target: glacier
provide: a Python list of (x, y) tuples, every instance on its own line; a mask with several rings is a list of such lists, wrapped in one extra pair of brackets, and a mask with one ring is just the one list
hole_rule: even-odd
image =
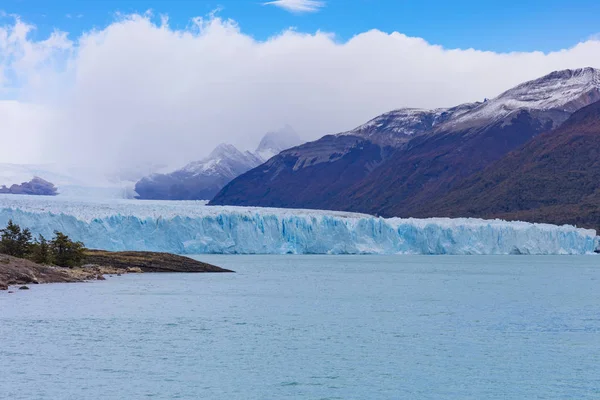
[(169, 252), (181, 254), (452, 254), (460, 255), (479, 254), (592, 254), (599, 244), (595, 231), (567, 226), (461, 218), (457, 219), (441, 218), (419, 219), (381, 218), (363, 214), (327, 211), (279, 209), (252, 207), (206, 206), (203, 202), (187, 201), (158, 201), (70, 199), (62, 197), (0, 195), (0, 227), (5, 226), (9, 219), (22, 226), (30, 228), (33, 233), (51, 237), (54, 230), (59, 230), (84, 243), (87, 247), (111, 250), (140, 250)]

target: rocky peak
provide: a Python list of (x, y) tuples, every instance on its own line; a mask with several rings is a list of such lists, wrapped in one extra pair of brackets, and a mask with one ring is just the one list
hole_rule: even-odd
[(508, 123), (518, 112), (525, 111), (536, 113), (541, 120), (551, 123), (551, 126), (556, 127), (575, 111), (590, 104), (600, 100), (600, 70), (589, 68), (556, 71), (537, 79), (525, 82), (504, 92), (495, 98), (481, 104), (477, 107), (457, 118), (449, 120), (441, 129), (448, 130), (468, 129), (473, 127), (482, 126), (501, 121)]
[(205, 160), (223, 157), (241, 156), (242, 154), (236, 147), (230, 144), (222, 143), (215, 147), (215, 148)]
[(264, 135), (257, 148), (255, 154), (265, 161), (278, 154), (282, 151), (296, 146), (303, 143), (302, 140), (293, 128), (289, 125), (285, 125), (284, 127), (278, 130), (269, 132)]
[(482, 103), (468, 103), (450, 108), (427, 109), (409, 108), (402, 108), (381, 115), (350, 131), (342, 133), (341, 135), (349, 135), (361, 137), (382, 145), (387, 145), (395, 147), (407, 142), (414, 137), (428, 132), (452, 118), (455, 118), (470, 111)]
[[(592, 68), (583, 68), (581, 69), (556, 71), (537, 79), (523, 83), (503, 93), (493, 100), (497, 102), (503, 102), (508, 106), (529, 108), (541, 110), (558, 109), (570, 112), (574, 112), (582, 106), (581, 104), (574, 104), (577, 99), (591, 92), (596, 92), (600, 96), (600, 70)], [(512, 101), (514, 104), (507, 104)]]

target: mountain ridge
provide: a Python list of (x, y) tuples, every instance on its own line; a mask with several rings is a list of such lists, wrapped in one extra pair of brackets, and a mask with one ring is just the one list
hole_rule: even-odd
[(562, 125), (554, 131), (542, 134), (458, 185), (444, 197), (437, 199), (433, 207), (448, 216), (482, 216), (531, 221), (540, 220), (557, 224), (574, 224), (600, 230), (600, 100), (577, 111)]
[(425, 110), (404, 108), (383, 114), (351, 131), (330, 135), (283, 152), (259, 167), (246, 172), (226, 185), (209, 204), (226, 205), (263, 206), (294, 208), (314, 208), (361, 212), (385, 216), (417, 217), (427, 215), (434, 211), (429, 206), (436, 198), (442, 196), (462, 180), (484, 168), (543, 132), (550, 131), (565, 122), (575, 110), (600, 100), (600, 71), (592, 68), (558, 71), (524, 83), (505, 91), (495, 98), (478, 103), (469, 103), (445, 109)]
[(302, 140), (288, 124), (282, 129), (265, 134), (255, 152), (241, 151), (231, 144), (221, 143), (206, 157), (200, 160), (189, 163), (183, 167), (170, 173), (154, 174), (143, 178), (135, 184), (136, 199), (164, 200), (209, 200), (230, 181), (245, 172), (265, 162), (274, 154), (284, 150), (281, 146), (292, 146)]

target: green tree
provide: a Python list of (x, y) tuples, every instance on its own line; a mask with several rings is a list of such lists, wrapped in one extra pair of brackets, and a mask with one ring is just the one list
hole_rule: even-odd
[(51, 255), (50, 246), (47, 240), (44, 236), (40, 234), (36, 240), (32, 247), (32, 254), (31, 259), (35, 262), (41, 264), (52, 264), (52, 259)]
[(6, 228), (0, 230), (0, 253), (2, 253), (21, 258), (25, 257), (30, 254), (32, 245), (32, 235), (29, 229), (22, 229), (11, 220), (10, 219), (6, 227)]
[(55, 230), (53, 239), (50, 243), (50, 248), (54, 263), (59, 266), (66, 267), (73, 267), (81, 264), (84, 257), (84, 252), (85, 248), (82, 242), (74, 242), (66, 235)]

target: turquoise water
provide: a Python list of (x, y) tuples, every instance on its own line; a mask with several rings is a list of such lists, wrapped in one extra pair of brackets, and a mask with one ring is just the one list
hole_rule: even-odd
[(13, 399), (493, 399), (600, 399), (600, 257), (468, 256), (201, 256), (203, 260), (236, 270), (238, 274), (143, 274), (110, 278), (102, 283), (39, 285), (26, 292), (0, 293), (0, 398)]

